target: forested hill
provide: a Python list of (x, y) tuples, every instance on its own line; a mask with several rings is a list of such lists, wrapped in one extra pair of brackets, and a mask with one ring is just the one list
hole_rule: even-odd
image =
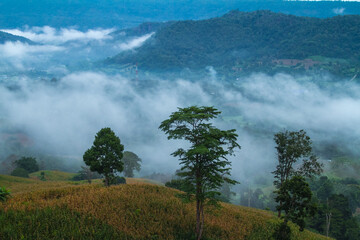
[(194, 68), (202, 68), (210, 65), (217, 67), (231, 67), (240, 61), (259, 61), (270, 62), (276, 59), (305, 59), (312, 56), (320, 56), (330, 58), (345, 59), (355, 63), (360, 61), (360, 15), (354, 15), (338, 16), (326, 19), (301, 17), (268, 11), (242, 12), (238, 11), (232, 11), (221, 17), (197, 21), (179, 21), (159, 29), (155, 35), (144, 45), (135, 52), (122, 53), (106, 61), (111, 64), (138, 63), (140, 67), (150, 69), (166, 69), (187, 67)]
[(18, 41), (27, 43), (32, 44), (34, 43), (30, 40), (26, 38), (14, 35), (1, 31), (0, 32), (0, 44), (2, 44), (9, 41), (12, 42)]

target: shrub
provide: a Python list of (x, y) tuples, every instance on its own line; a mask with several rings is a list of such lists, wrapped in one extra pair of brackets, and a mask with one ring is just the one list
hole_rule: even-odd
[(9, 196), (10, 196), (10, 192), (6, 189), (4, 187), (0, 187), (0, 202), (2, 202), (6, 201)]
[(12, 177), (13, 176), (21, 177), (25, 178), (29, 178), (29, 174), (28, 171), (27, 171), (23, 168), (19, 168), (19, 167), (15, 169), (11, 172)]
[(124, 177), (116, 176), (115, 177), (111, 179), (111, 185), (113, 185), (126, 184), (126, 179)]

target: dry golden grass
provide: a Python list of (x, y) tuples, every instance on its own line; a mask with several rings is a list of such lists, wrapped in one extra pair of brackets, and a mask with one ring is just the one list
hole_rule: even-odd
[[(129, 236), (139, 239), (177, 239), (182, 235), (183, 239), (188, 239), (183, 235), (193, 232), (195, 224), (195, 205), (183, 203), (176, 195), (180, 191), (147, 183), (141, 184), (141, 180), (129, 179), (130, 184), (108, 187), (103, 187), (99, 184), (76, 186), (69, 187), (64, 185), (60, 188), (46, 189), (41, 186), (39, 190), (14, 195), (7, 203), (0, 206), (6, 210), (25, 210), (64, 207), (73, 211), (90, 215), (110, 225)], [(227, 204), (222, 204), (224, 208), (206, 210), (204, 236), (208, 239), (227, 239), (231, 240), (252, 239), (260, 239), (264, 236), (270, 236), (278, 220), (270, 212)], [(293, 225), (294, 239), (327, 239), (322, 236), (307, 232), (300, 233)]]

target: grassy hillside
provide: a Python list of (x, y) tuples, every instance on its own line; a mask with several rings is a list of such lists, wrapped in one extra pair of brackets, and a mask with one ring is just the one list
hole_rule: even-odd
[[(0, 186), (4, 187), (11, 191), (12, 194), (19, 194), (24, 193), (31, 192), (35, 190), (54, 189), (59, 188), (70, 186), (78, 185), (87, 183), (85, 182), (87, 181), (80, 181), (76, 182), (68, 181), (42, 181), (32, 178), (25, 178), (17, 177), (6, 175), (1, 175), (0, 173)], [(96, 181), (101, 182), (101, 179)]]
[(41, 171), (40, 171), (29, 174), (30, 178), (35, 179), (40, 179), (41, 173), (42, 172), (46, 173), (45, 174), (45, 179), (48, 181), (71, 181), (72, 179), (76, 174), (77, 173), (70, 173), (59, 171), (47, 170), (43, 170)]
[[(184, 203), (176, 196), (177, 190), (150, 184), (141, 183), (141, 180), (134, 180), (125, 185), (114, 186), (106, 188), (99, 184), (75, 186), (70, 186), (64, 182), (58, 182), (62, 187), (44, 189), (41, 185), (32, 185), (32, 192), (19, 193), (0, 206), (0, 239), (188, 239), (193, 239), (193, 230), (195, 222), (195, 206), (191, 203)], [(271, 236), (279, 220), (270, 212), (227, 204), (223, 204), (223, 209), (209, 209), (206, 213), (205, 239), (267, 239)], [(296, 227), (292, 226), (294, 232), (293, 239), (326, 239), (325, 237), (305, 231), (300, 233)], [(27, 186), (36, 180), (25, 180), (21, 181), (17, 178), (11, 178), (16, 182), (12, 186), (20, 189), (19, 185)], [(42, 184), (52, 184), (57, 181), (49, 181)], [(0, 180), (0, 186), (7, 181)]]

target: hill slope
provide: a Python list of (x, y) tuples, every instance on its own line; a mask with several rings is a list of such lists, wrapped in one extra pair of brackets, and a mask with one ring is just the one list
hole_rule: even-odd
[(18, 41), (30, 44), (35, 44), (32, 41), (26, 38), (19, 36), (14, 35), (1, 31), (0, 32), (0, 44), (2, 44), (9, 41), (11, 42), (15, 42)]
[(108, 60), (107, 63), (114, 64), (134, 63), (138, 62), (139, 66), (146, 69), (170, 69), (187, 67), (192, 68), (202, 68), (208, 66), (231, 68), (244, 61), (261, 61), (262, 66), (273, 62), (274, 59), (303, 59), (313, 56), (320, 56), (330, 58), (339, 58), (358, 63), (360, 59), (360, 53), (355, 49), (360, 49), (360, 16), (356, 15), (341, 16), (325, 19), (300, 17), (267, 11), (257, 11), (248, 13), (236, 11), (232, 11), (221, 17), (198, 21), (179, 21), (162, 28), (143, 46), (134, 53), (122, 53)]
[[(189, 203), (184, 203), (176, 196), (177, 190), (159, 186), (136, 183), (105, 188), (100, 185), (86, 185), (34, 191), (30, 193), (17, 194), (0, 207), (0, 230), (0, 239), (20, 239), (21, 237), (35, 239), (64, 239), (68, 238), (87, 239), (191, 239), (195, 222), (194, 205)], [(267, 239), (271, 236), (278, 221), (270, 212), (227, 204), (223, 204), (223, 208), (206, 211), (206, 226), (204, 239)], [(326, 239), (325, 237), (305, 231), (300, 233), (296, 227), (292, 226), (294, 231), (293, 239)]]

